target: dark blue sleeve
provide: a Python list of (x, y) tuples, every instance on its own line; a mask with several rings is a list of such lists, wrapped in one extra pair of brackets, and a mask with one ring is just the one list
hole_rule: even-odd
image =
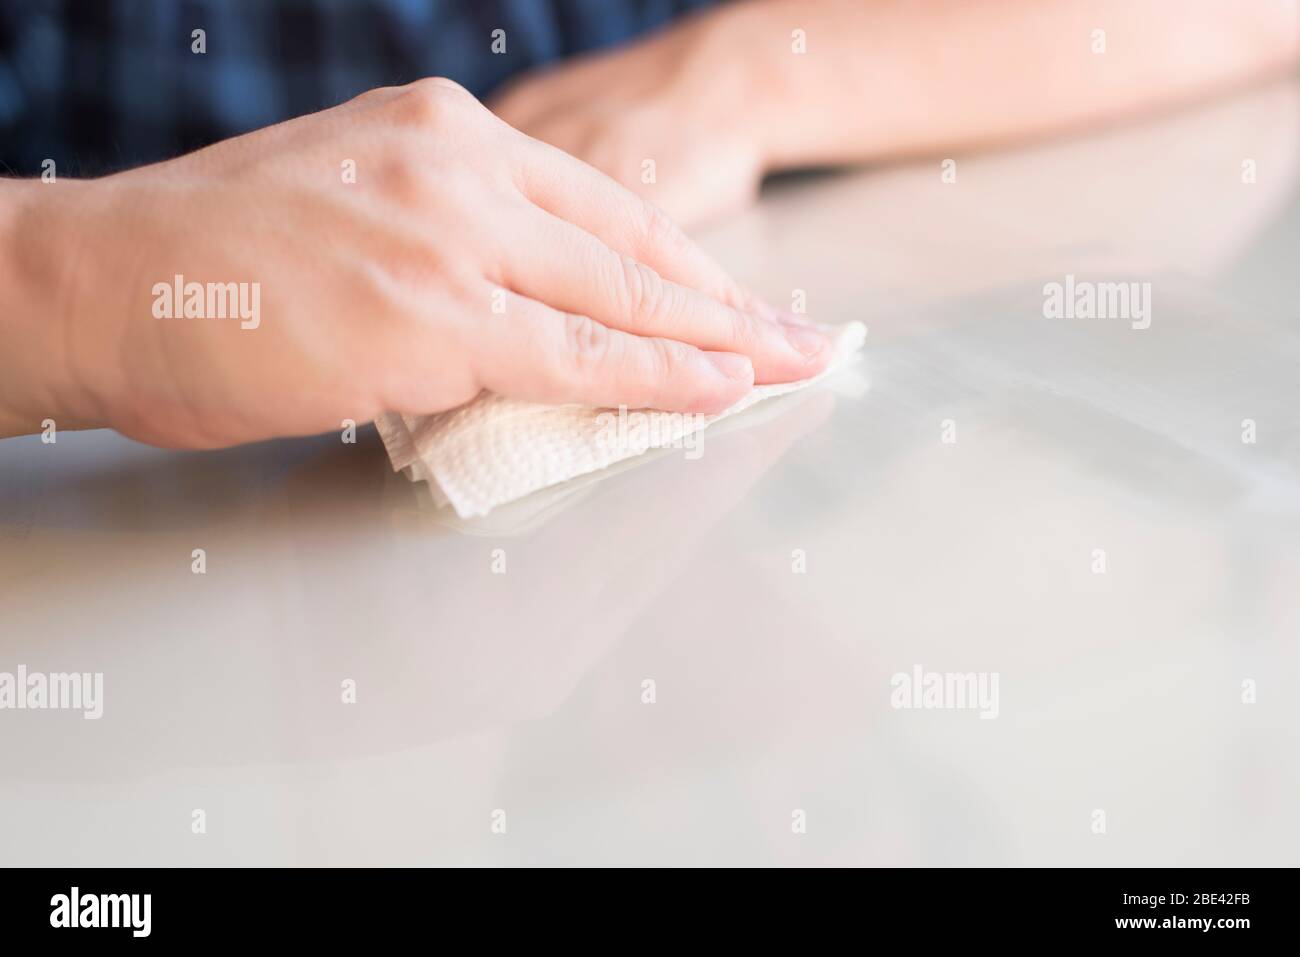
[[(452, 77), (482, 98), (512, 76), (535, 66), (632, 39), (712, 0), (0, 0), (0, 170), (34, 176), (44, 158), (53, 158), (68, 175), (92, 175), (171, 157), (234, 135), (337, 104), (375, 86), (402, 84), (431, 74)], [(495, 29), (506, 31), (506, 53), (493, 53), (490, 40)], [(194, 50), (194, 31), (203, 30), (203, 52)]]

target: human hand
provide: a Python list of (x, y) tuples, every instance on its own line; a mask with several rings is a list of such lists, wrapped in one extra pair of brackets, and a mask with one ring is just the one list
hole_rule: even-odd
[(670, 216), (687, 227), (711, 221), (750, 203), (757, 195), (766, 164), (766, 148), (759, 127), (764, 81), (752, 75), (747, 11), (722, 9), (684, 21), (646, 40), (527, 74), (488, 103), (508, 123), (593, 165), (664, 209)]
[[(376, 90), (333, 109), (227, 141), (179, 159), (94, 181), (26, 182), (16, 208), (17, 278), (2, 304), (5, 341), (26, 342), (21, 364), (7, 358), (0, 403), (40, 421), (50, 408), (80, 424), (108, 425), (145, 442), (167, 446), (210, 447), (339, 428), (344, 419), (366, 421), (384, 410), (424, 414), (456, 406), (485, 389), (528, 400), (713, 412), (727, 407), (758, 382), (787, 381), (816, 374), (829, 358), (828, 341), (813, 329), (777, 321), (776, 312), (752, 299), (660, 212), (588, 166), (508, 127), (450, 80), (426, 80), (401, 88)], [(244, 284), (257, 319), (158, 318), (177, 274), (187, 283)], [(31, 386), (37, 365), (48, 374), (35, 386)]]

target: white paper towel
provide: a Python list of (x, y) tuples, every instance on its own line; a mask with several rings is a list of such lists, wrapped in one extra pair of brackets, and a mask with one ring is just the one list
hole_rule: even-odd
[(614, 442), (611, 424), (619, 412), (575, 404), (556, 406), (524, 402), (486, 393), (457, 409), (426, 416), (383, 415), (375, 421), (395, 470), (402, 470), (412, 481), (427, 481), (439, 506), (450, 503), (461, 518), (471, 518), (536, 491), (609, 466), (657, 447), (674, 447), (693, 434), (764, 399), (806, 388), (850, 362), (862, 346), (866, 331), (861, 322), (826, 328), (834, 337), (833, 359), (819, 376), (790, 383), (756, 386), (737, 403), (717, 415), (697, 417), (639, 409), (639, 428), (621, 429)]

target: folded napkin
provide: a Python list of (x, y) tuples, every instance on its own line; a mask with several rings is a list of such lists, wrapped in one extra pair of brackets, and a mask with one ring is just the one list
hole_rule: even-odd
[(410, 416), (387, 412), (375, 422), (395, 470), (403, 471), (412, 481), (427, 481), (439, 507), (450, 503), (462, 519), (485, 515), (496, 507), (567, 480), (605, 468), (654, 448), (677, 447), (714, 422), (735, 414), (767, 398), (806, 388), (849, 363), (861, 348), (867, 329), (859, 322), (825, 328), (833, 337), (833, 357), (825, 370), (817, 376), (795, 382), (756, 386), (735, 404), (717, 415), (686, 415), (649, 410), (623, 411), (573, 404), (556, 406), (518, 401), (486, 392), (464, 406), (434, 415)]

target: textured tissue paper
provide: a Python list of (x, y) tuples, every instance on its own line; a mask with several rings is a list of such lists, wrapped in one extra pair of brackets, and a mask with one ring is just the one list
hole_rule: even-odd
[(756, 386), (742, 400), (715, 416), (684, 416), (646, 410), (645, 415), (658, 419), (648, 428), (628, 431), (618, 443), (608, 441), (609, 410), (573, 404), (557, 406), (523, 402), (487, 393), (460, 407), (434, 415), (414, 416), (386, 413), (375, 421), (395, 471), (401, 470), (413, 481), (427, 481), (438, 506), (451, 505), (462, 519), (485, 515), (494, 508), (575, 477), (593, 472), (660, 447), (673, 446), (689, 435), (766, 399), (806, 388), (848, 364), (860, 350), (867, 330), (861, 323), (853, 322), (844, 325), (823, 327), (835, 337), (832, 361), (820, 375), (795, 382)]

